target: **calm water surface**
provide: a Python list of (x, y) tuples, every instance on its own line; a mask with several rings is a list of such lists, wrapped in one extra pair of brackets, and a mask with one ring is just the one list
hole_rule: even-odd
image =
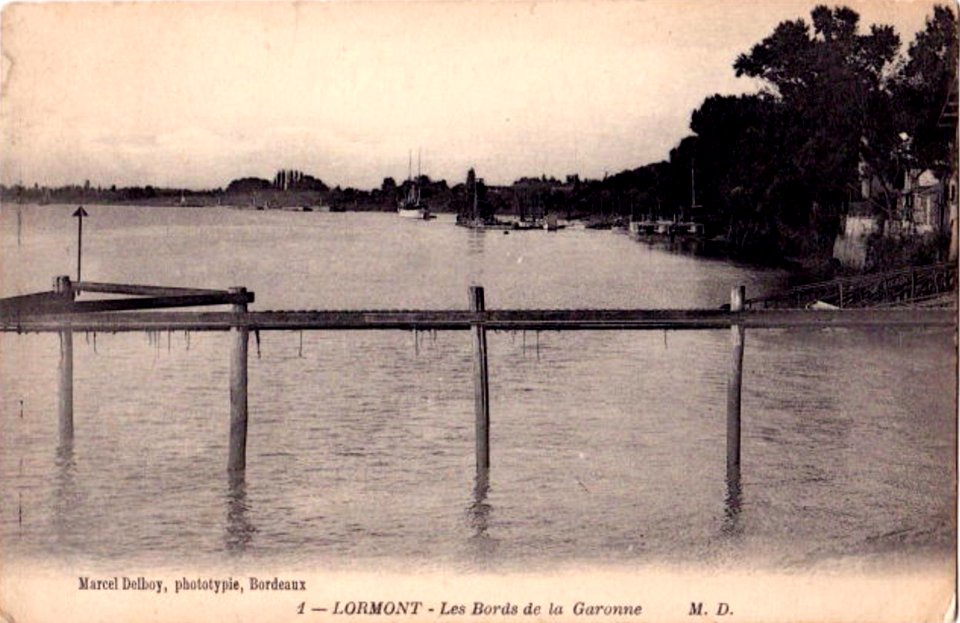
[[(57, 335), (3, 335), (0, 352), (0, 527), (4, 558), (214, 564), (236, 560), (324, 563), (328, 566), (375, 565), (385, 561), (475, 569), (545, 566), (574, 562), (641, 564), (684, 561), (791, 566), (877, 554), (944, 555), (955, 550), (955, 348), (951, 331), (757, 330), (747, 332), (743, 405), (742, 494), (732, 504), (725, 479), (725, 395), (730, 355), (728, 331), (652, 332), (490, 333), (492, 472), (487, 496), (474, 495), (472, 351), (467, 332), (270, 332), (251, 340), (248, 464), (245, 484), (232, 487), (226, 476), (229, 342), (226, 333), (75, 335), (75, 439), (72, 449), (57, 448)], [(93, 206), (84, 227), (83, 279), (218, 288), (241, 285), (256, 292), (255, 310), (323, 308), (466, 308), (468, 285), (485, 285), (488, 307), (717, 307), (737, 283), (757, 296), (785, 282), (786, 274), (652, 249), (614, 232), (569, 229), (559, 232), (470, 232), (446, 218), (424, 224), (385, 214), (270, 213), (219, 209), (139, 209)], [(6, 206), (0, 212), (0, 293), (5, 296), (49, 289), (54, 274), (76, 274), (73, 206)]]

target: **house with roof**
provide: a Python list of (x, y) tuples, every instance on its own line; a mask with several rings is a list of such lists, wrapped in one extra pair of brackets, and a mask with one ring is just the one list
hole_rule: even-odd
[(956, 261), (958, 256), (958, 182), (957, 150), (958, 92), (955, 79), (939, 116), (938, 124), (949, 146), (948, 153), (954, 155), (943, 170), (911, 169), (902, 173), (892, 186), (871, 173), (868, 167), (861, 163), (859, 186), (852, 190), (840, 231), (834, 245), (834, 255), (844, 267), (859, 269), (870, 269), (869, 242), (879, 236), (899, 239), (903, 244), (936, 248), (940, 260)]

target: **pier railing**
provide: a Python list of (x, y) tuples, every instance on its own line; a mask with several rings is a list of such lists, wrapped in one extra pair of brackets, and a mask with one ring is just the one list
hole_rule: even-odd
[[(856, 327), (940, 327), (956, 329), (957, 313), (954, 309), (899, 308), (810, 310), (800, 309), (765, 309), (746, 299), (743, 286), (732, 288), (729, 306), (722, 309), (552, 309), (548, 310), (486, 309), (482, 286), (469, 287), (467, 309), (433, 310), (351, 310), (249, 311), (247, 307), (255, 295), (245, 289), (206, 290), (82, 282), (72, 284), (67, 276), (56, 278), (54, 291), (0, 300), (0, 332), (57, 332), (61, 336), (59, 406), (61, 444), (73, 444), (73, 370), (72, 337), (74, 332), (185, 331), (228, 331), (233, 335), (230, 359), (230, 413), (228, 470), (234, 478), (245, 469), (248, 411), (248, 345), (250, 332), (297, 330), (464, 330), (472, 333), (477, 482), (486, 482), (490, 461), (490, 396), (486, 333), (490, 330), (516, 331), (625, 330), (731, 330), (731, 358), (727, 396), (727, 483), (739, 490), (741, 395), (745, 329)], [(231, 305), (231, 311), (154, 311), (164, 307), (195, 307), (204, 305)], [(77, 301), (76, 294), (82, 291), (133, 297)]]
[(957, 292), (957, 263), (940, 263), (859, 276), (842, 278), (798, 286), (774, 294), (747, 300), (747, 307), (753, 309), (788, 308), (803, 308), (818, 302), (844, 309), (913, 304)]

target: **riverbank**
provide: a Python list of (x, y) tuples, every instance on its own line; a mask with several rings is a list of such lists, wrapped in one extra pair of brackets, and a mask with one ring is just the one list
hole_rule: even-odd
[[(873, 254), (883, 259), (861, 269), (844, 268), (833, 256), (827, 254), (805, 257), (783, 257), (776, 255), (731, 253), (724, 237), (644, 235), (630, 235), (638, 242), (674, 253), (718, 260), (726, 260), (763, 269), (781, 269), (789, 275), (786, 286), (794, 286), (838, 278), (871, 274), (879, 271), (935, 263), (937, 257), (930, 244), (921, 245), (921, 254), (910, 251), (918, 245), (907, 241), (900, 246), (889, 240), (881, 240)], [(254, 192), (181, 194), (168, 192), (146, 199), (116, 199), (104, 194), (95, 197), (47, 204), (0, 201), (2, 208), (19, 205), (42, 210), (79, 205), (128, 208), (133, 209), (180, 208), (188, 210), (227, 208), (272, 212), (291, 211), (316, 212), (393, 213), (395, 205), (356, 200), (348, 204), (327, 202), (328, 193), (319, 191), (271, 191)], [(611, 215), (572, 214), (559, 221), (564, 227), (628, 233), (622, 218)], [(517, 221), (518, 215), (506, 213), (507, 222)], [(433, 213), (450, 214), (442, 209), (432, 209)]]

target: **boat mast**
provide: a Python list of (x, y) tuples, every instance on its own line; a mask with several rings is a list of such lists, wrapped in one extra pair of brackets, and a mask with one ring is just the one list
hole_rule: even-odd
[(695, 180), (695, 175), (694, 171), (695, 159), (691, 156), (691, 209), (696, 208)]
[(407, 191), (402, 201), (405, 208), (409, 208), (412, 203), (413, 203), (415, 194), (414, 183), (412, 177), (412, 150), (408, 150), (408, 174), (406, 187)]

